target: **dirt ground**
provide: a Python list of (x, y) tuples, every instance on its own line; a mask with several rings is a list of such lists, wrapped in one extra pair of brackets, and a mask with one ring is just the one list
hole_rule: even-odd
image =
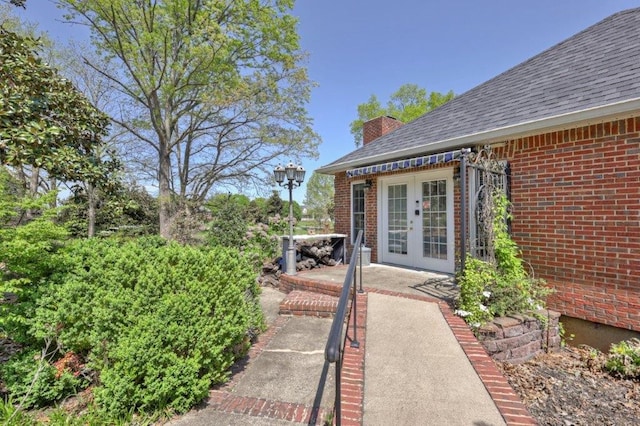
[(523, 401), (539, 425), (591, 425), (640, 425), (640, 381), (616, 378), (610, 375), (603, 367), (607, 356), (588, 347), (573, 348), (567, 347), (558, 352), (541, 355), (525, 363), (518, 365), (498, 363), (499, 367)]

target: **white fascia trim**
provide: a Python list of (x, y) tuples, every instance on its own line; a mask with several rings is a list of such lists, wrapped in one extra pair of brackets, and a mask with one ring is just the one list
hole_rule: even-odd
[(316, 171), (323, 174), (332, 174), (352, 168), (383, 161), (400, 158), (404, 156), (412, 156), (469, 146), (501, 140), (510, 139), (566, 126), (570, 124), (577, 125), (596, 119), (600, 121), (613, 118), (622, 114), (627, 114), (634, 111), (640, 112), (640, 98), (632, 99), (602, 106), (595, 107), (513, 125), (425, 144), (415, 147), (393, 151), (381, 154), (328, 166), (320, 167)]

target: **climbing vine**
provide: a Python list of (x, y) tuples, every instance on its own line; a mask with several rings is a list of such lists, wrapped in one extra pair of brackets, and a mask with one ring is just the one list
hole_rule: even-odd
[(509, 235), (507, 221), (510, 217), (508, 210), (509, 202), (504, 194), (494, 194), (491, 200), (492, 219), (488, 233), (492, 236), (492, 252), (486, 261), (471, 257), (467, 261), (464, 269), (457, 277), (460, 289), (456, 313), (464, 318), (468, 324), (477, 327), (497, 316), (526, 312), (541, 309), (545, 306), (544, 299), (551, 291), (545, 284), (543, 280), (532, 277), (527, 273), (519, 248)]

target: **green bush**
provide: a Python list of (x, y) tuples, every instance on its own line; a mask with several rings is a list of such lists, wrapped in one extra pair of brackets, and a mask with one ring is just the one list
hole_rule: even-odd
[(640, 379), (640, 339), (632, 338), (632, 339), (615, 344), (611, 346), (605, 366), (607, 370), (616, 376), (624, 378)]
[(0, 166), (0, 295), (8, 294), (15, 298), (15, 303), (0, 303), (0, 335), (5, 335), (17, 342), (24, 344), (33, 343), (28, 334), (28, 319), (32, 317), (35, 304), (48, 277), (57, 266), (54, 259), (56, 251), (62, 246), (67, 237), (67, 231), (53, 222), (58, 210), (50, 208), (57, 194), (53, 192), (44, 195), (30, 196), (20, 194), (18, 183), (14, 181), (4, 168)]
[(40, 300), (33, 327), (35, 337), (56, 339), (65, 350), (70, 350), (86, 358), (87, 366), (97, 372), (98, 380), (94, 392), (96, 402), (105, 412), (117, 417), (137, 410), (143, 412), (168, 411), (185, 412), (204, 398), (212, 384), (225, 381), (231, 364), (246, 352), (251, 338), (263, 328), (263, 318), (257, 298), (259, 291), (250, 263), (236, 250), (223, 248), (199, 249), (153, 239), (125, 242), (92, 239), (72, 243), (59, 258), (63, 271), (52, 278), (54, 284)]
[(468, 324), (478, 325), (486, 322), (492, 319), (493, 315), (490, 311), (487, 303), (491, 293), (489, 289), (490, 283), (495, 282), (497, 273), (496, 269), (491, 264), (475, 258), (469, 258), (466, 263), (464, 273), (459, 276), (457, 281), (460, 288), (460, 292), (458, 297), (456, 313), (464, 318)]

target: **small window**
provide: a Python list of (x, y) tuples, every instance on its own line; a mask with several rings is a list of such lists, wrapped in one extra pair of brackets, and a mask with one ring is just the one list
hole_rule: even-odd
[[(351, 239), (352, 244), (354, 243), (359, 231), (365, 229), (365, 194), (364, 183), (352, 184), (352, 213), (351, 228), (352, 232)], [(362, 243), (364, 243), (364, 234)]]

